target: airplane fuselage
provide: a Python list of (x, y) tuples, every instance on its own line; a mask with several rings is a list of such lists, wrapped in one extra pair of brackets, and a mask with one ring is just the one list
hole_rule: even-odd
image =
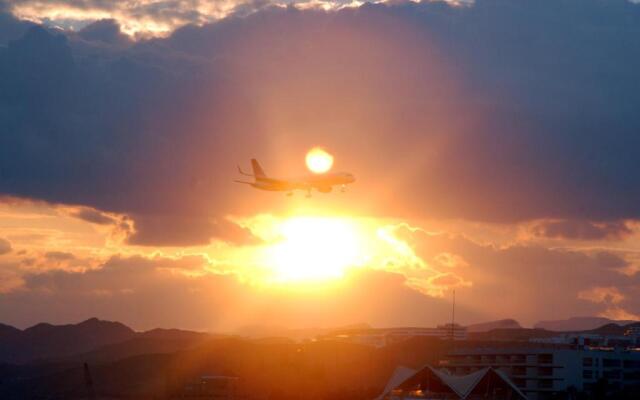
[(355, 178), (352, 174), (346, 173), (329, 173), (325, 174), (311, 175), (303, 178), (293, 179), (282, 179), (263, 177), (256, 177), (256, 181), (251, 186), (259, 189), (269, 191), (287, 191), (315, 189), (324, 193), (330, 192), (334, 186), (343, 186), (354, 182)]
[(353, 174), (345, 172), (340, 172), (316, 174), (294, 179), (273, 178), (266, 175), (256, 160), (252, 159), (252, 164), (253, 174), (244, 173), (238, 166), (239, 173), (245, 176), (249, 176), (254, 178), (253, 182), (242, 181), (236, 180), (237, 183), (241, 183), (249, 185), (257, 189), (268, 191), (285, 192), (291, 193), (295, 190), (303, 190), (310, 194), (311, 190), (314, 189), (320, 192), (325, 193), (331, 192), (334, 186), (340, 186), (343, 191), (347, 184), (355, 182), (355, 178)]

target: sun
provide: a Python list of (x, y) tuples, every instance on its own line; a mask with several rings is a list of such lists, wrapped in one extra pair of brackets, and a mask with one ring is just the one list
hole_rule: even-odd
[(343, 276), (346, 269), (361, 264), (367, 253), (362, 235), (359, 231), (358, 225), (346, 219), (326, 217), (309, 217), (295, 217), (284, 220), (276, 227), (279, 240), (268, 248), (267, 261), (271, 265), (274, 281), (282, 283), (293, 282), (302, 282), (334, 280)]
[(314, 147), (307, 153), (306, 158), (306, 164), (309, 170), (316, 174), (324, 173), (330, 170), (333, 164), (334, 158), (333, 156), (321, 147)]
[[(325, 288), (347, 282), (363, 269), (396, 271), (396, 266), (408, 266), (414, 271), (427, 272), (426, 265), (414, 252), (412, 247), (402, 239), (395, 235), (395, 230), (400, 226), (397, 221), (370, 217), (356, 217), (338, 213), (327, 213), (308, 206), (297, 210), (288, 215), (261, 214), (235, 220), (243, 227), (251, 231), (254, 236), (260, 239), (260, 243), (233, 249), (229, 259), (234, 260), (229, 264), (238, 265), (240, 278), (248, 282), (265, 287), (274, 287), (287, 290), (301, 288)], [(220, 255), (211, 253), (213, 259)]]

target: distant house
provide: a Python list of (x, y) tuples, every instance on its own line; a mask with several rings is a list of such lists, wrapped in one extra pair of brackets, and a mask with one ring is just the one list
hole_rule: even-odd
[(467, 400), (480, 399), (505, 400), (527, 400), (525, 394), (517, 388), (505, 374), (498, 370), (488, 367), (466, 375), (452, 375), (445, 370), (440, 370), (428, 365), (418, 370), (414, 370), (404, 367), (397, 368), (381, 395), (375, 400), (416, 400), (420, 399), (431, 400), (445, 400), (463, 399)]

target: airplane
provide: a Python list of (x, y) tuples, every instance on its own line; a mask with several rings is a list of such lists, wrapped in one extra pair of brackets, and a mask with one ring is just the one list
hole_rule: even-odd
[(234, 182), (248, 185), (261, 190), (287, 192), (287, 196), (293, 195), (293, 190), (303, 190), (307, 191), (306, 197), (311, 197), (311, 190), (315, 189), (322, 193), (327, 193), (331, 192), (334, 186), (340, 185), (342, 193), (346, 190), (346, 185), (355, 182), (355, 178), (353, 174), (345, 172), (326, 173), (308, 176), (298, 179), (279, 179), (268, 177), (256, 159), (251, 159), (252, 170), (253, 174), (245, 173), (238, 165), (238, 171), (241, 175), (253, 177), (255, 182), (234, 180)]

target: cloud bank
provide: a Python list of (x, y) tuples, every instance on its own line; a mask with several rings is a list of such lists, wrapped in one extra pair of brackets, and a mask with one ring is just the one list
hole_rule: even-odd
[[(71, 30), (78, 30), (93, 22), (106, 19), (116, 20), (127, 34), (136, 37), (145, 37), (169, 34), (177, 28), (187, 25), (201, 25), (213, 22), (232, 15), (243, 16), (273, 7), (282, 8), (289, 7), (301, 9), (314, 9), (328, 11), (334, 11), (346, 8), (358, 7), (368, 1), (338, 0), (287, 0), (279, 1), (231, 0), (217, 1), (195, 0), (147, 0), (137, 1), (125, 0), (115, 1), (93, 0), (6, 0), (5, 9), (19, 18)], [(463, 0), (453, 0), (448, 3), (459, 5), (471, 2)], [(383, 3), (386, 1), (371, 1), (371, 3)]]
[[(364, 6), (330, 13), (289, 9), (269, 9), (243, 18), (234, 17), (200, 27), (183, 27), (165, 39), (155, 39), (132, 45), (119, 35), (114, 21), (100, 22), (75, 35), (33, 28), (0, 51), (1, 157), (0, 191), (6, 194), (93, 207), (105, 211), (152, 215), (169, 213), (218, 216), (246, 210), (228, 183), (234, 164), (257, 153), (281, 171), (283, 159), (294, 159), (309, 143), (323, 141), (347, 162), (381, 203), (367, 205), (373, 210), (395, 214), (502, 221), (555, 217), (598, 221), (632, 219), (640, 214), (639, 164), (637, 134), (640, 122), (633, 106), (640, 101), (637, 83), (640, 7), (624, 1), (587, 1), (554, 3), (553, 7), (539, 2), (483, 0), (470, 7), (453, 7), (439, 3)], [(389, 208), (383, 192), (395, 192), (398, 204)], [(4, 20), (20, 24), (5, 13)]]

